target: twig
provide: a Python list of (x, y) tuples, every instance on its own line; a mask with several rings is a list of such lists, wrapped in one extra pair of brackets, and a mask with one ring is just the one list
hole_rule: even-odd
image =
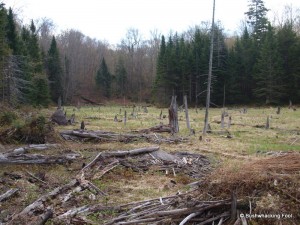
[(181, 221), (179, 225), (183, 225), (191, 219), (201, 214), (202, 212), (203, 214), (202, 210), (201, 212), (193, 213), (192, 213), (185, 218), (185, 219)]
[(101, 157), (102, 153), (101, 151), (92, 161), (83, 168), (82, 169), (81, 171), (83, 171), (95, 164), (97, 160)]
[(48, 183), (40, 179), (28, 171), (25, 172), (31, 176), (31, 177), (40, 182), (44, 184), (48, 185)]

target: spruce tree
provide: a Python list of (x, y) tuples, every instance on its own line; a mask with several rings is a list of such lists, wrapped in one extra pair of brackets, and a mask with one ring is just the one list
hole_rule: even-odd
[(261, 42), (264, 36), (264, 34), (267, 30), (268, 24), (268, 20), (266, 16), (268, 9), (265, 7), (264, 2), (263, 0), (249, 0), (250, 2), (248, 6), (249, 8), (248, 12), (244, 13), (246, 14), (248, 18), (247, 23), (251, 26), (253, 34), (255, 38), (258, 43)]
[(9, 54), (9, 47), (6, 41), (6, 33), (7, 15), (7, 11), (3, 3), (0, 3), (0, 98), (3, 102), (5, 83), (5, 78), (4, 71), (6, 64), (7, 58)]
[(59, 97), (63, 97), (63, 87), (62, 83), (63, 79), (63, 73), (60, 59), (59, 50), (58, 51), (56, 40), (54, 36), (53, 36), (49, 50), (48, 50), (46, 66), (47, 73), (50, 84), (50, 89), (51, 97), (52, 101), (57, 102), (57, 101)]
[(286, 87), (282, 80), (283, 69), (282, 64), (282, 59), (279, 53), (278, 48), (278, 43), (275, 34), (274, 28), (269, 24), (267, 34), (266, 32), (266, 37), (262, 45), (259, 57), (256, 66), (255, 71), (256, 69), (255, 77), (256, 85), (254, 91), (255, 95), (261, 99), (265, 101), (266, 104), (272, 104), (277, 103), (284, 97), (285, 93), (285, 89)]
[(278, 42), (279, 52), (283, 61), (283, 75), (282, 79), (283, 83), (288, 86), (286, 98), (284, 99), (286, 103), (290, 100), (295, 103), (300, 101), (300, 63), (299, 65), (300, 59), (300, 38), (294, 30), (294, 25), (292, 22), (286, 21), (282, 27), (278, 29), (277, 36)]
[(19, 40), (18, 35), (16, 29), (16, 24), (15, 24), (13, 12), (11, 8), (9, 8), (7, 19), (6, 32), (7, 30), (7, 41), (9, 46), (12, 51), (13, 56), (14, 55), (18, 55), (20, 54), (19, 47)]
[(106, 63), (104, 58), (103, 57), (99, 68), (96, 75), (96, 83), (99, 87), (103, 89), (103, 92), (106, 97), (110, 97), (111, 91), (111, 75), (109, 71)]
[(115, 73), (116, 80), (118, 87), (118, 94), (122, 96), (124, 96), (125, 92), (125, 86), (127, 78), (127, 72), (125, 68), (123, 59), (121, 58), (119, 58), (116, 66)]

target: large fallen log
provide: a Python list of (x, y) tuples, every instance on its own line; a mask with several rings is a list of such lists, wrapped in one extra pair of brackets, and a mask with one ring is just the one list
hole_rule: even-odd
[(129, 134), (131, 133), (126, 134), (118, 133), (103, 131), (97, 131), (69, 130), (64, 130), (66, 131), (61, 131), (60, 134), (65, 140), (78, 141), (85, 141), (106, 142), (123, 142), (127, 143), (135, 141), (144, 140), (149, 142), (160, 143), (177, 143), (182, 142), (187, 140), (186, 138), (176, 137), (172, 137), (168, 138), (160, 136), (154, 133), (155, 134)]
[(0, 164), (64, 164), (72, 161), (78, 157), (79, 155), (75, 153), (62, 155), (56, 156), (52, 156), (37, 154), (19, 154), (19, 152), (18, 152), (14, 154), (10, 153), (4, 154), (0, 154)]

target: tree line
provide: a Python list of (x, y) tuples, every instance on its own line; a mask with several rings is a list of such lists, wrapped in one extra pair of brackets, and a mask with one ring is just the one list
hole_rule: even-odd
[[(219, 24), (215, 24), (212, 92), (211, 97), (212, 105), (219, 106), (226, 104), (279, 104), (291, 102), (300, 102), (300, 63), (300, 37), (299, 28), (300, 14), (293, 17), (293, 8), (286, 7), (286, 17), (279, 25), (273, 26), (266, 16), (268, 11), (262, 0), (250, 0), (249, 5), (249, 11), (245, 12), (247, 20), (241, 35), (236, 37), (232, 46), (229, 46), (229, 40)], [(187, 94), (191, 103), (205, 105), (206, 88), (209, 57), (210, 36), (211, 30), (205, 25), (197, 27), (192, 33), (180, 35), (176, 33), (166, 39), (163, 35), (161, 39), (157, 67), (157, 74), (153, 88), (155, 101), (166, 105), (171, 96), (175, 94), (180, 99)]]
[[(31, 25), (24, 25), (17, 20), (17, 15), (1, 2), (0, 7), (0, 101), (13, 105), (26, 104), (45, 106), (61, 98), (64, 104), (80, 102), (82, 97), (98, 102), (111, 99), (124, 98), (134, 101), (146, 101), (164, 105), (169, 104), (172, 95), (177, 95), (180, 103), (186, 94), (191, 105), (205, 105), (205, 100), (209, 55), (211, 24), (204, 22), (180, 34), (175, 32), (165, 36), (156, 31), (152, 31), (149, 39), (144, 40), (138, 30), (133, 28), (129, 28), (125, 36), (118, 45), (112, 46), (107, 42), (89, 38), (77, 30), (66, 30), (54, 36), (55, 26), (50, 19), (44, 18), (37, 21), (31, 21)], [(296, 103), (300, 101), (300, 34), (299, 30), (300, 18), (300, 11), (294, 11), (291, 7), (287, 7), (283, 17), (275, 23), (271, 23), (266, 16), (267, 10), (262, 0), (249, 0), (249, 9), (245, 14), (247, 18), (242, 34), (232, 37), (228, 37), (220, 23), (215, 24), (212, 91), (211, 98), (212, 105), (261, 103), (274, 104), (286, 103), (290, 100)]]

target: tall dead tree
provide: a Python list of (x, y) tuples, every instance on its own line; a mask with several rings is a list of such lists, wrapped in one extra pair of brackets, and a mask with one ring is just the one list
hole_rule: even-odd
[(174, 133), (178, 133), (179, 132), (178, 117), (177, 104), (176, 100), (177, 96), (172, 96), (171, 105), (170, 103), (169, 112), (169, 124), (173, 130)]
[(209, 69), (207, 85), (207, 90), (206, 105), (206, 109), (205, 113), (204, 124), (203, 135), (206, 135), (208, 127), (208, 119), (210, 103), (211, 86), (212, 72), (213, 54), (214, 42), (213, 44), (214, 36), (214, 27), (215, 9), (215, 0), (213, 0), (213, 12), (212, 19), (211, 36), (211, 40), (210, 52), (209, 65)]
[(184, 102), (185, 110), (186, 122), (188, 130), (191, 132), (190, 124), (188, 110), (187, 100), (187, 96), (185, 94), (184, 97)]

